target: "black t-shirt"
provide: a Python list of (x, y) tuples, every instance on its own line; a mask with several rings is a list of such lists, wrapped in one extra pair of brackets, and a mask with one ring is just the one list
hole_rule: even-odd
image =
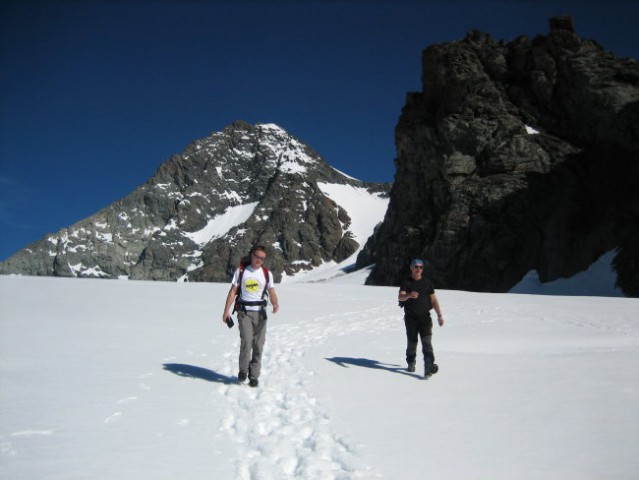
[(418, 299), (408, 299), (404, 304), (405, 315), (416, 318), (421, 318), (429, 316), (429, 313), (432, 307), (430, 295), (434, 293), (434, 288), (432, 282), (423, 276), (420, 280), (416, 280), (409, 278), (403, 281), (400, 286), (400, 291), (404, 291), (408, 293), (415, 291), (419, 293)]

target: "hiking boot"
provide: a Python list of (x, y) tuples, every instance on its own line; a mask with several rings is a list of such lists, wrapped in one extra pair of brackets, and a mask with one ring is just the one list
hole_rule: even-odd
[(242, 371), (241, 370), (238, 374), (238, 380), (240, 383), (244, 383), (247, 379), (247, 373)]
[(424, 372), (424, 376), (425, 378), (429, 377), (433, 374), (438, 372), (438, 365), (434, 363), (432, 364), (425, 364)]
[(258, 380), (259, 379), (254, 378), (250, 379), (249, 384), (250, 387), (258, 387), (259, 383)]
[(416, 367), (416, 363), (414, 362), (410, 362), (409, 364), (408, 362), (407, 371), (410, 372), (415, 372)]

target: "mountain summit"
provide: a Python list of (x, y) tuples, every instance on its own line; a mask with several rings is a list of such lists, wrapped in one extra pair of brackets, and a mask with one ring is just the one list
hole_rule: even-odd
[[(261, 243), (270, 247), (269, 264), (277, 280), (331, 262), (340, 263), (355, 254), (385, 212), (390, 185), (364, 183), (337, 171), (309, 147), (275, 124), (251, 125), (242, 121), (236, 121), (222, 130), (196, 141), (161, 165), (155, 175), (132, 193), (84, 220), (45, 237), (0, 263), (0, 274), (14, 274), (138, 279), (143, 280), (227, 281), (232, 270), (254, 244)], [(369, 219), (353, 219), (349, 213), (355, 205), (342, 199), (354, 199), (368, 207)]]

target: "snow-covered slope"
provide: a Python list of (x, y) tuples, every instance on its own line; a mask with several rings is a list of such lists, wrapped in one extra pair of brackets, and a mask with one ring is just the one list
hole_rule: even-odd
[(289, 277), (283, 276), (282, 282), (294, 281), (299, 282), (309, 282), (324, 281), (337, 278), (350, 272), (354, 267), (357, 257), (367, 240), (372, 234), (376, 225), (382, 221), (388, 205), (388, 198), (371, 192), (364, 188), (348, 185), (322, 183), (318, 185), (324, 194), (338, 205), (344, 205), (351, 220), (348, 230), (354, 240), (359, 244), (359, 248), (349, 257), (341, 262), (330, 261), (310, 269), (297, 272)]
[(616, 275), (612, 265), (616, 252), (611, 251), (603, 255), (586, 270), (577, 274), (570, 278), (556, 280), (552, 282), (542, 283), (536, 271), (531, 271), (514, 287), (509, 291), (513, 293), (524, 293), (548, 295), (602, 296), (619, 297), (625, 297), (620, 288), (616, 286)]
[(639, 332), (638, 299), (490, 294), (438, 291), (447, 323), (433, 332), (439, 373), (427, 381), (404, 370), (404, 332), (394, 287), (363, 287), (364, 273), (358, 272), (324, 283), (286, 283), (277, 285), (282, 311), (270, 316), (261, 386), (257, 390), (235, 384), (239, 334), (220, 323), (228, 284), (118, 281), (0, 276), (0, 478), (16, 480), (49, 479), (81, 480), (200, 479), (386, 479), (434, 477), (439, 480), (634, 479), (639, 468)]

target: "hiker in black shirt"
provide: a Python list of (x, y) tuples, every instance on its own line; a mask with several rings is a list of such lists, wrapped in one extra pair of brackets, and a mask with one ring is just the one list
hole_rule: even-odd
[(420, 259), (413, 259), (410, 264), (411, 276), (401, 283), (398, 298), (399, 302), (403, 305), (407, 339), (406, 358), (409, 372), (415, 372), (418, 337), (421, 341), (425, 368), (423, 376), (427, 377), (438, 370), (435, 360), (432, 345), (432, 322), (429, 311), (434, 308), (437, 314), (439, 326), (443, 326), (444, 318), (432, 284), (429, 279), (423, 277), (424, 262)]

